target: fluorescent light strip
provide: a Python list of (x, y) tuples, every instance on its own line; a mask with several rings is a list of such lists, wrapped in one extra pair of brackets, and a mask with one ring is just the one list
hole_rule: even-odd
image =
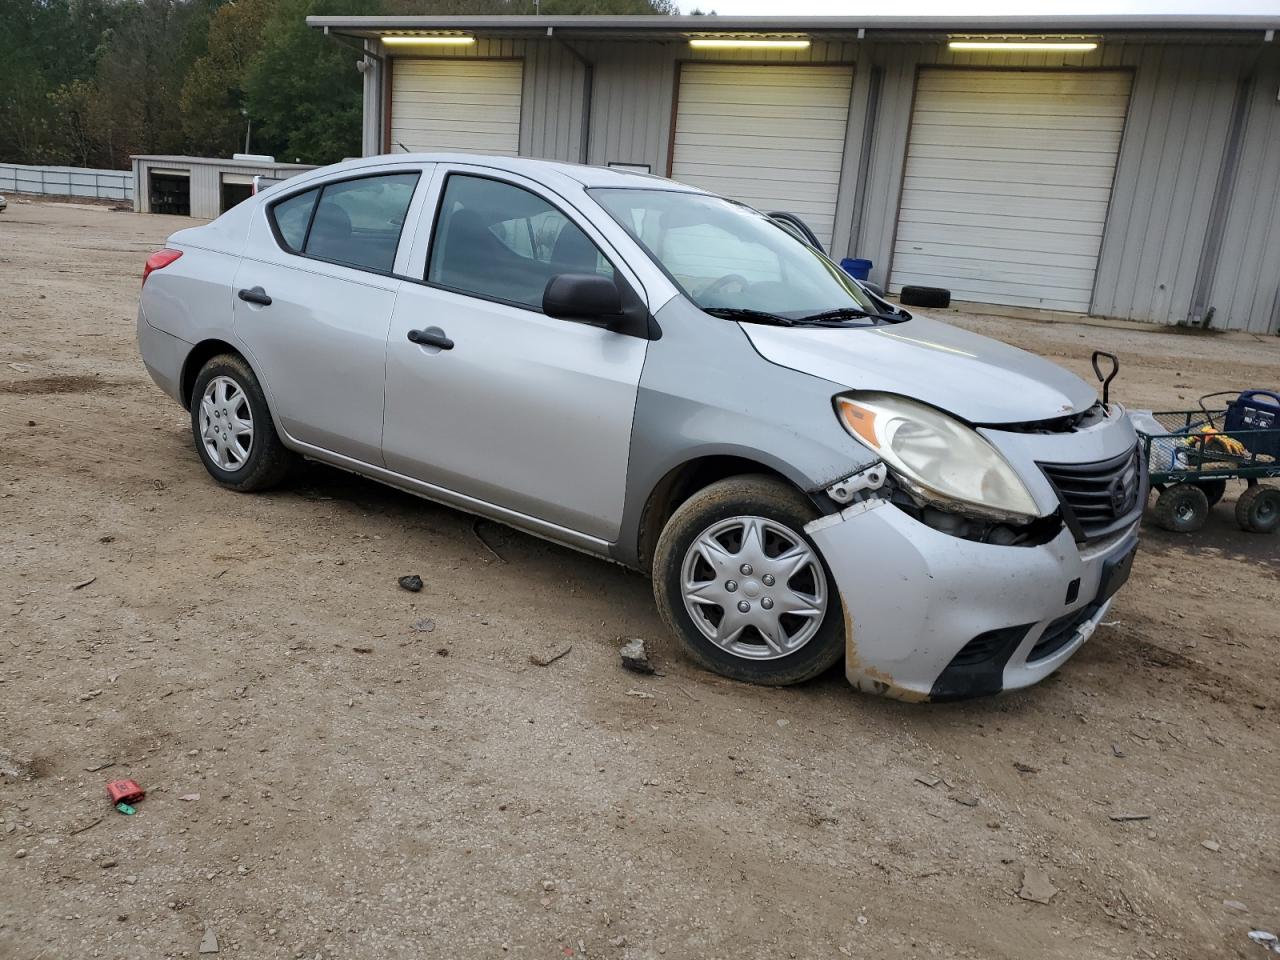
[(763, 39), (722, 39), (702, 38), (689, 40), (690, 46), (696, 49), (808, 49), (812, 43), (806, 39), (771, 40)]
[(1089, 52), (1097, 49), (1098, 42), (1012, 41), (1007, 42), (993, 41), (949, 41), (950, 50), (971, 51), (1049, 51), (1072, 52)]
[(381, 38), (383, 43), (389, 45), (434, 45), (465, 46), (475, 44), (475, 38), (470, 36), (454, 36), (385, 36)]

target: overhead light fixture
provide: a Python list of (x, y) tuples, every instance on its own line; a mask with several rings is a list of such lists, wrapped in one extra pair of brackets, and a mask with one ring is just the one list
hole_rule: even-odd
[(980, 41), (960, 40), (950, 40), (949, 49), (955, 51), (1047, 51), (1070, 52), (1089, 52), (1097, 49), (1099, 45), (1096, 41), (1004, 41), (984, 40)]
[(471, 36), (449, 35), (419, 35), (413, 36), (394, 35), (381, 37), (383, 44), (400, 46), (417, 45), (462, 46), (467, 46), (475, 43), (475, 38)]
[(697, 49), (808, 49), (812, 43), (807, 39), (745, 39), (723, 38), (696, 38), (689, 41), (691, 47)]

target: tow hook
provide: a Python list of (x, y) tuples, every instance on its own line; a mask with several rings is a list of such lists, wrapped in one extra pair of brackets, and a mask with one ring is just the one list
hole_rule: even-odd
[(887, 469), (881, 460), (876, 462), (845, 478), (837, 481), (826, 488), (825, 492), (835, 502), (842, 505), (850, 504), (858, 493), (877, 490), (884, 485), (887, 475)]
[[(1114, 354), (1103, 351), (1094, 351), (1092, 358), (1092, 368), (1102, 385), (1102, 403), (1108, 414), (1110, 413), (1109, 396), (1109, 386), (1118, 373), (1120, 365), (1118, 358)], [(1099, 362), (1100, 358), (1105, 358), (1111, 361), (1111, 370), (1104, 378)]]

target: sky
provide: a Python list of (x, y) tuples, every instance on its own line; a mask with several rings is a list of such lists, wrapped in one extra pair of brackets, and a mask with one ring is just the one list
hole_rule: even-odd
[(704, 10), (713, 9), (720, 15), (765, 16), (873, 16), (880, 14), (895, 16), (927, 15), (950, 16), (1079, 14), (1084, 15), (1164, 14), (1181, 15), (1197, 14), (1216, 15), (1238, 14), (1275, 15), (1280, 20), (1280, 0), (1223, 0), (1211, 3), (1204, 0), (1079, 0), (981, 0), (958, 7), (956, 0), (895, 0), (891, 3), (875, 4), (860, 4), (844, 0), (791, 0), (785, 4), (777, 0), (680, 0), (682, 13), (698, 7)]

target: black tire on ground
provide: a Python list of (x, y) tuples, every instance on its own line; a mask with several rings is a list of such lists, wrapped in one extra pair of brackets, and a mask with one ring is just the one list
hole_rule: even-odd
[[(789, 685), (803, 682), (821, 674), (839, 660), (844, 650), (844, 615), (839, 593), (830, 571), (814, 544), (803, 533), (803, 527), (820, 514), (802, 494), (778, 479), (762, 475), (745, 475), (723, 479), (701, 490), (682, 504), (667, 522), (656, 545), (653, 567), (654, 594), (661, 617), (694, 661), (706, 668), (735, 680), (764, 685)], [(762, 517), (785, 527), (812, 548), (825, 575), (827, 602), (822, 622), (811, 638), (800, 648), (775, 660), (755, 660), (729, 653), (701, 633), (685, 606), (682, 588), (682, 566), (692, 543), (712, 525), (736, 517)]]
[(1195, 485), (1199, 487), (1205, 494), (1210, 508), (1214, 507), (1223, 498), (1226, 488), (1226, 479), (1209, 479), (1205, 480), (1195, 481)]
[(1189, 483), (1178, 483), (1164, 490), (1157, 499), (1155, 506), (1155, 519), (1160, 526), (1173, 532), (1188, 533), (1197, 531), (1205, 524), (1209, 510), (1209, 504), (1206, 495), (1199, 487)]
[[(254, 373), (243, 358), (235, 354), (220, 354), (208, 360), (197, 376), (190, 401), (192, 432), (196, 450), (210, 475), (221, 485), (240, 492), (254, 492), (268, 489), (282, 483), (300, 459), (282, 444), (277, 433), (262, 389)], [(224, 377), (230, 380), (242, 391), (252, 416), (253, 434), (247, 457), (242, 465), (235, 469), (225, 469), (215, 461), (202, 440), (202, 399), (210, 382), (218, 377)]]
[(903, 286), (898, 300), (904, 305), (928, 308), (944, 308), (950, 306), (951, 296), (949, 289), (921, 286)]
[(1259, 484), (1255, 484), (1248, 487), (1237, 501), (1235, 509), (1237, 523), (1244, 531), (1256, 533), (1274, 533), (1280, 525), (1280, 488)]

